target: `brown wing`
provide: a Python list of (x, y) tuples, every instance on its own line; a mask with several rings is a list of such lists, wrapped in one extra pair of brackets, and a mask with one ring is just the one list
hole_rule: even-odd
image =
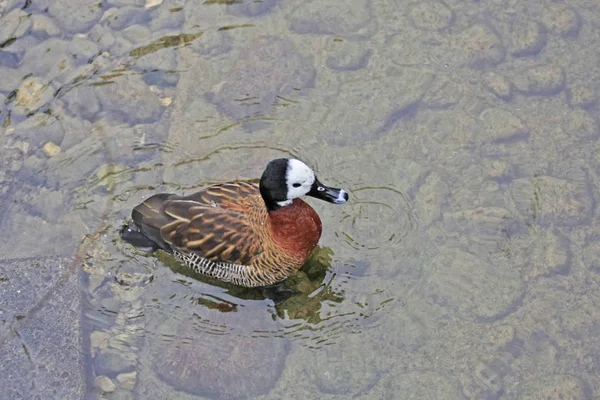
[(163, 240), (180, 251), (186, 253), (196, 253), (205, 258), (215, 261), (223, 261), (245, 265), (250, 264), (253, 258), (259, 255), (262, 251), (260, 232), (262, 228), (253, 223), (253, 217), (256, 217), (256, 204), (258, 193), (258, 189), (256, 185), (244, 183), (234, 183), (214, 186), (200, 192), (184, 197), (171, 197), (163, 204), (162, 213), (171, 218), (171, 222), (160, 227), (160, 234)]

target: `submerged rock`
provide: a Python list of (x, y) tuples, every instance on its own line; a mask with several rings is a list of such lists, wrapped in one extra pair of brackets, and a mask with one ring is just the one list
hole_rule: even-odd
[(514, 77), (513, 82), (517, 90), (523, 94), (528, 95), (533, 95), (544, 96), (555, 95), (559, 93), (564, 89), (566, 78), (563, 68), (555, 65), (544, 65), (526, 69), (521, 71)]
[(95, 0), (81, 0), (76, 3), (76, 7), (70, 0), (56, 0), (50, 3), (48, 10), (49, 14), (55, 18), (59, 23), (64, 31), (75, 33), (83, 33), (90, 29), (100, 18), (103, 13), (102, 3)]
[(273, 321), (267, 313), (245, 307), (242, 313), (221, 311), (217, 308), (210, 310), (203, 306), (204, 311), (197, 308), (195, 314), (182, 319), (175, 323), (167, 318), (157, 329), (158, 335), (153, 336), (156, 340), (151, 344), (153, 370), (163, 380), (176, 389), (197, 395), (213, 398), (242, 399), (255, 397), (268, 392), (276, 383), (282, 370), (286, 355), (283, 339), (252, 334), (253, 328), (260, 330)]
[(467, 66), (474, 69), (481, 69), (486, 68), (500, 64), (505, 58), (506, 50), (500, 38), (491, 28), (484, 24), (478, 23), (466, 29), (450, 38), (449, 43), (448, 52), (443, 58), (447, 58), (453, 62), (462, 66)]
[(493, 72), (490, 72), (485, 74), (482, 78), (482, 84), (493, 94), (497, 97), (503, 100), (508, 101), (512, 96), (512, 86), (509, 80), (505, 77), (497, 73)]
[(532, 179), (525, 178), (514, 180), (510, 186), (513, 198), (519, 211), (528, 219), (545, 224), (553, 223), (564, 226), (573, 226), (590, 222), (593, 209), (593, 199), (590, 193), (588, 182), (584, 179), (562, 179), (549, 176), (539, 176)]
[(265, 36), (254, 41), (250, 47), (243, 52), (228, 75), (228, 79), (216, 87), (213, 93), (209, 93), (207, 97), (221, 112), (236, 120), (244, 119), (269, 114), (278, 97), (295, 97), (298, 90), (313, 86), (315, 75), (315, 71), (310, 61), (297, 53), (293, 44), (289, 41), (271, 36)]
[(304, 2), (289, 15), (290, 29), (296, 33), (305, 34), (317, 34), (346, 35), (358, 33), (372, 21), (371, 8), (370, 0), (360, 0), (352, 2), (341, 2), (330, 0), (309, 0)]
[[(411, 115), (427, 90), (434, 77), (432, 73), (420, 70), (406, 68), (396, 74), (391, 75), (378, 80), (357, 80), (344, 84), (337, 93), (332, 95), (325, 101), (333, 106), (320, 126), (330, 128), (329, 132), (323, 132), (324, 140), (331, 144), (342, 145), (363, 143), (381, 137), (389, 126), (398, 119)], [(345, 99), (345, 104), (353, 105), (350, 111), (345, 107), (332, 104), (341, 98)]]
[(483, 123), (485, 132), (486, 132), (488, 138), (493, 141), (507, 141), (517, 139), (526, 139), (529, 133), (529, 130), (521, 120), (521, 119), (510, 111), (499, 108), (489, 108), (481, 113), (480, 118)]
[(578, 12), (572, 7), (565, 4), (552, 2), (545, 5), (542, 15), (542, 21), (550, 30), (563, 36), (573, 38), (577, 37), (580, 31), (582, 23), (582, 19)]
[(421, 1), (410, 5), (409, 17), (414, 27), (421, 30), (430, 31), (439, 30), (447, 28), (451, 25), (454, 19), (454, 13), (443, 3), (439, 1)]
[(493, 265), (486, 260), (465, 251), (454, 248), (446, 248), (432, 260), (432, 274), (429, 279), (430, 295), (437, 304), (455, 311), (460, 317), (477, 322), (491, 322), (503, 317), (517, 308), (525, 290), (525, 286), (517, 271), (506, 264)]
[(518, 391), (518, 400), (556, 400), (567, 399), (592, 400), (591, 391), (587, 384), (578, 377), (570, 375), (548, 375), (532, 379), (523, 383)]
[(544, 47), (547, 41), (547, 31), (545, 26), (535, 21), (519, 21), (512, 27), (513, 39), (511, 50), (511, 54), (516, 57), (532, 56), (540, 52)]
[(355, 397), (360, 400), (376, 399), (386, 399), (399, 398), (399, 396), (404, 400), (454, 399), (459, 400), (465, 399), (460, 383), (455, 379), (446, 376), (440, 373), (427, 371), (417, 371), (408, 373), (398, 372), (393, 372), (385, 376), (374, 385), (374, 387), (365, 394)]

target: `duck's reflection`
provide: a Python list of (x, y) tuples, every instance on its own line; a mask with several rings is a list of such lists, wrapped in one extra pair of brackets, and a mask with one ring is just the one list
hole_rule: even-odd
[[(229, 296), (218, 296), (215, 292), (199, 294), (194, 300), (200, 305), (223, 312), (233, 312), (237, 311), (241, 303), (253, 300), (272, 300), (277, 316), (282, 319), (302, 319), (315, 325), (321, 321), (319, 311), (324, 301), (339, 303), (343, 302), (343, 293), (334, 289), (331, 284), (331, 278), (327, 282), (328, 271), (331, 264), (333, 252), (330, 248), (318, 246), (302, 268), (294, 275), (278, 285), (261, 288), (246, 288), (225, 283), (196, 273), (190, 269), (182, 266), (169, 255), (165, 253), (156, 254), (161, 261), (175, 272), (223, 289)], [(236, 299), (242, 301), (237, 303)]]

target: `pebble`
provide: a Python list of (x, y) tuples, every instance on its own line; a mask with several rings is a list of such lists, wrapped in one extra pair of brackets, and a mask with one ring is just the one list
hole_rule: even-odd
[(421, 226), (426, 226), (439, 219), (442, 211), (442, 207), (444, 203), (449, 196), (449, 189), (447, 184), (437, 173), (432, 173), (426, 178), (424, 182), (415, 193), (414, 210), (419, 222)]
[(590, 223), (593, 205), (593, 200), (589, 191), (589, 184), (582, 176), (575, 179), (563, 179), (550, 176), (538, 176), (532, 179), (523, 178), (512, 181), (510, 189), (517, 208), (525, 217), (539, 223), (549, 224), (553, 223), (560, 226), (573, 226)]
[(465, 397), (460, 384), (454, 377), (449, 377), (435, 371), (414, 371), (406, 373), (399, 368), (400, 372), (392, 371), (394, 372), (384, 374), (382, 378), (377, 380), (373, 385), (372, 389), (353, 397), (358, 400), (402, 398), (407, 400), (454, 399), (464, 399)]
[(0, 25), (0, 45), (5, 44), (9, 40), (13, 38), (18, 39), (31, 29), (32, 23), (28, 13), (20, 9), (15, 9), (6, 15), (2, 15), (2, 22)]
[(163, 0), (146, 0), (145, 7), (147, 9), (156, 7), (162, 4), (163, 2)]
[(66, 70), (70, 70), (74, 68), (75, 64), (72, 56), (67, 54), (71, 42), (52, 37), (35, 46), (28, 48), (23, 60), (23, 70), (20, 74), (25, 74), (30, 73), (36, 76), (44, 77), (45, 80), (53, 80), (64, 73)]
[(105, 393), (112, 393), (116, 388), (116, 386), (110, 378), (104, 375), (100, 376), (97, 376), (94, 380), (94, 387)]
[(535, 21), (521, 21), (514, 24), (512, 29), (513, 39), (511, 50), (511, 54), (516, 57), (532, 56), (539, 53), (544, 47), (547, 41), (547, 31), (544, 25)]
[(253, 0), (239, 0), (232, 2), (228, 2), (227, 12), (233, 15), (251, 17), (255, 17), (266, 14), (273, 10), (279, 0), (263, 0), (259, 1)]
[(525, 95), (531, 95), (546, 96), (555, 95), (561, 92), (565, 86), (565, 73), (562, 67), (551, 65), (543, 65), (534, 67), (519, 71), (513, 79), (513, 84), (519, 92)]
[(566, 114), (563, 120), (562, 127), (564, 132), (572, 138), (581, 139), (592, 139), (598, 137), (598, 128), (596, 120), (591, 114), (591, 113), (581, 109), (579, 110), (573, 110), (567, 113)]
[(544, 9), (542, 15), (542, 21), (550, 30), (563, 36), (573, 38), (577, 37), (580, 31), (582, 23), (582, 19), (578, 12), (574, 8), (564, 4), (556, 3), (548, 3)]
[(50, 102), (54, 97), (55, 87), (50, 83), (43, 83), (40, 78), (34, 77), (30, 77), (21, 83), (15, 99), (15, 107), (12, 109), (20, 114), (25, 114), (33, 112)]
[(130, 390), (133, 390), (137, 377), (137, 373), (138, 372), (134, 371), (129, 373), (124, 373), (117, 375), (116, 379), (120, 384), (122, 388)]
[(553, 400), (576, 399), (581, 400), (590, 399), (586, 385), (580, 378), (572, 375), (546, 375), (526, 381), (519, 387), (517, 400)]
[(6, 92), (10, 92), (18, 88), (21, 83), (21, 80), (24, 74), (24, 73), (17, 69), (1, 67), (0, 65), (0, 75), (3, 79), (0, 79), (0, 91)]
[(594, 83), (580, 81), (569, 85), (566, 91), (567, 102), (571, 108), (578, 108), (589, 109), (593, 107), (597, 104), (598, 96), (598, 86)]
[(448, 57), (449, 59), (454, 60), (461, 65), (469, 66), (474, 69), (482, 69), (500, 64), (505, 58), (506, 50), (502, 41), (494, 31), (484, 24), (478, 23), (467, 28), (450, 39), (448, 52), (444, 58)]
[(71, 0), (53, 0), (48, 8), (48, 12), (59, 23), (63, 30), (73, 33), (80, 33), (87, 32), (100, 18), (103, 12), (102, 3), (95, 0), (79, 0), (75, 6)]
[(313, 361), (316, 365), (328, 365), (327, 373), (317, 373), (318, 369), (309, 368), (314, 375), (310, 379), (316, 383), (321, 392), (334, 395), (339, 395), (345, 398), (353, 398), (355, 394), (362, 392), (368, 389), (381, 373), (381, 365), (375, 351), (376, 345), (366, 343), (362, 335), (351, 335), (345, 340), (336, 342), (322, 348), (320, 352), (315, 354)]
[(94, 354), (99, 350), (105, 350), (108, 346), (108, 340), (112, 334), (102, 331), (93, 331), (90, 336), (90, 346)]
[(571, 253), (568, 238), (557, 231), (534, 231), (533, 236), (533, 240), (529, 247), (531, 265), (527, 272), (531, 277), (546, 276), (550, 276), (558, 274), (563, 275), (567, 275), (570, 270), (571, 264)]
[(48, 36), (56, 36), (60, 35), (60, 30), (57, 26), (53, 19), (45, 15), (39, 14), (34, 14), (31, 16), (32, 26), (32, 33), (43, 33)]
[(292, 31), (301, 34), (346, 35), (358, 32), (369, 23), (372, 18), (371, 9), (371, 5), (369, 0), (359, 0), (352, 2), (340, 2), (333, 0), (309, 0), (301, 3), (301, 5), (289, 14), (288, 19)]
[(61, 153), (61, 149), (59, 146), (52, 142), (47, 142), (43, 147), (43, 151), (47, 157), (53, 157)]
[(53, 116), (48, 115), (44, 113), (38, 113), (18, 123), (15, 127), (15, 130), (18, 137), (28, 140), (30, 143), (36, 150), (42, 147), (48, 142), (60, 144), (64, 138), (65, 132), (61, 125), (60, 120)]
[(511, 99), (512, 95), (512, 85), (509, 80), (505, 77), (497, 73), (493, 72), (487, 72), (482, 78), (482, 84), (494, 95), (502, 100), (507, 101)]
[(518, 272), (507, 264), (491, 264), (486, 259), (462, 250), (450, 247), (442, 250), (433, 260), (431, 270), (434, 271), (429, 280), (431, 296), (437, 304), (450, 310), (455, 310), (460, 317), (477, 322), (489, 322), (497, 320), (515, 308), (525, 289), (524, 283), (521, 279)]
[(586, 267), (590, 270), (596, 273), (600, 273), (600, 237), (594, 237), (590, 239), (587, 239), (583, 252), (583, 262)]
[(94, 365), (96, 373), (111, 375), (130, 371), (134, 369), (137, 361), (136, 354), (127, 351), (108, 349), (98, 352), (94, 358)]
[(217, 106), (218, 110), (235, 120), (239, 120), (260, 115), (269, 115), (279, 96), (290, 98), (296, 97), (301, 89), (314, 86), (315, 70), (310, 60), (298, 53), (293, 43), (273, 36), (264, 36), (256, 39), (243, 52), (235, 62), (231, 71), (226, 75), (229, 79), (215, 86), (214, 92), (207, 94), (207, 99)]
[(444, 77), (438, 77), (432, 84), (421, 100), (423, 106), (431, 109), (440, 110), (448, 109), (456, 105), (460, 101), (464, 94), (464, 90), (463, 86), (455, 81)]
[(432, 31), (441, 30), (449, 27), (452, 23), (454, 19), (454, 14), (444, 3), (437, 1), (424, 1), (413, 3), (408, 7), (410, 8), (409, 15), (411, 22), (415, 28), (426, 31)]
[(327, 66), (333, 70), (342, 71), (355, 71), (366, 67), (368, 63), (371, 53), (371, 49), (364, 49), (359, 43), (340, 39), (334, 39), (329, 42), (328, 50), (332, 52), (327, 58)]
[(139, 123), (149, 123), (157, 121), (164, 111), (164, 107), (161, 103), (159, 97), (155, 94), (151, 92), (140, 76), (130, 75), (121, 77), (113, 84), (104, 85), (95, 87), (93, 91), (96, 95), (104, 111), (109, 111), (118, 115), (125, 119), (132, 124)]
[(481, 112), (480, 119), (483, 123), (485, 132), (487, 134), (488, 138), (494, 141), (507, 141), (518, 138), (526, 138), (529, 132), (529, 130), (518, 116), (507, 110), (499, 108), (489, 108)]
[(341, 87), (339, 91), (333, 95), (331, 100), (342, 98), (346, 99), (347, 104), (353, 104), (353, 112), (349, 113), (345, 107), (333, 106), (325, 118), (323, 126), (329, 127), (328, 131), (322, 132), (320, 136), (328, 143), (343, 146), (350, 144), (359, 144), (379, 138), (386, 132), (385, 127), (390, 118), (399, 119), (411, 112), (412, 108), (419, 102), (429, 87), (434, 78), (433, 74), (426, 70), (411, 68), (403, 68), (396, 73), (378, 80), (360, 80), (348, 82)]

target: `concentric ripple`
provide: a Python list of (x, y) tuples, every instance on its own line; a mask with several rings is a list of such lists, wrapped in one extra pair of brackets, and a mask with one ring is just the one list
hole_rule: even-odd
[(352, 200), (348, 206), (344, 208), (340, 235), (344, 242), (358, 252), (379, 253), (391, 250), (398, 246), (405, 236), (414, 229), (415, 223), (410, 206), (404, 194), (394, 189), (386, 187), (366, 187), (352, 190)]

